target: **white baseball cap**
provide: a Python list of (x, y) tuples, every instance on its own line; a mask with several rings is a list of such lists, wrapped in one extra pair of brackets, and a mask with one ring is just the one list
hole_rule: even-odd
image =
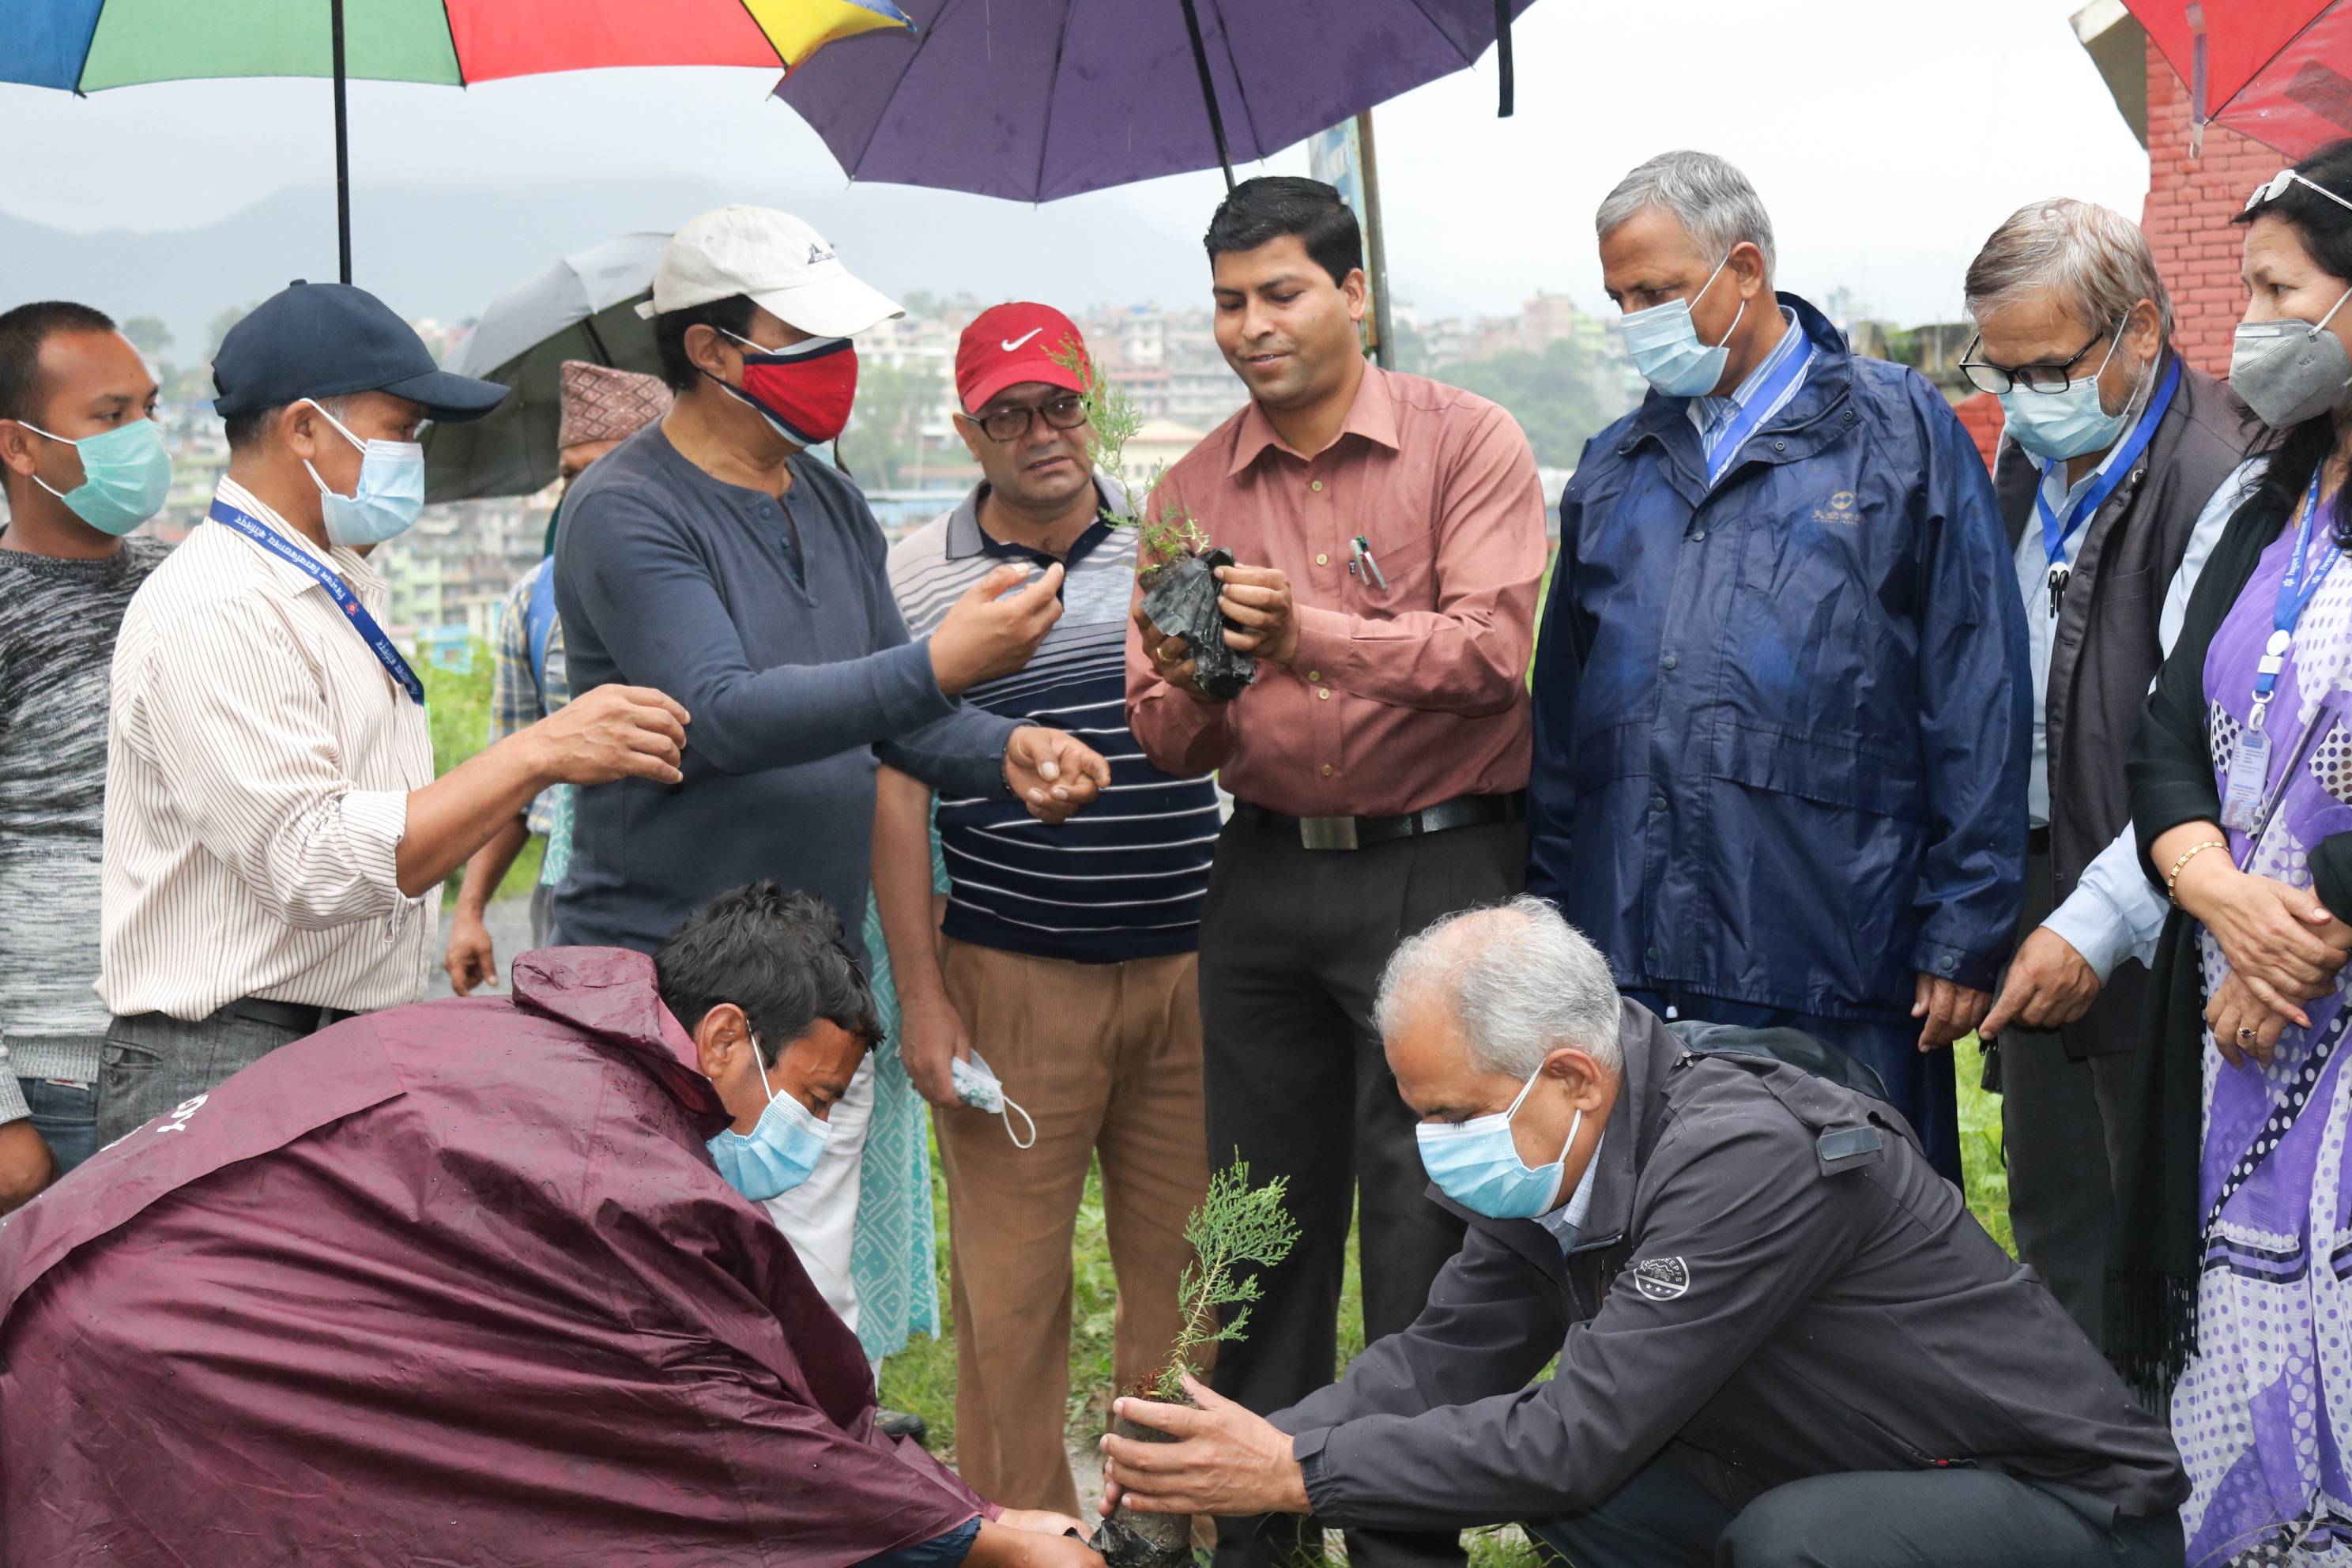
[(824, 237), (803, 221), (775, 209), (733, 205), (693, 218), (672, 236), (655, 278), (651, 300), (635, 307), (644, 319), (740, 295), (797, 329), (821, 337), (852, 337), (905, 311), (897, 304), (848, 273)]

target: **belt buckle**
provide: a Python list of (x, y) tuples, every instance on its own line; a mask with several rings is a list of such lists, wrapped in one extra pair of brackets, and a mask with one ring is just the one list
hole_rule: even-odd
[(1297, 818), (1302, 847), (1309, 850), (1354, 850), (1358, 848), (1357, 819), (1352, 816), (1310, 816)]

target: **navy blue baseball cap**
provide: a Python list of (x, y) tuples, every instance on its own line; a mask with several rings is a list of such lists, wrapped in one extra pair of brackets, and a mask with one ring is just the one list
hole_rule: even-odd
[(436, 422), (462, 422), (484, 417), (500, 402), (508, 389), (504, 385), (442, 371), (415, 331), (376, 297), (352, 285), (296, 281), (243, 318), (227, 332), (213, 360), (216, 413), (225, 417), (300, 402), (378, 390), (424, 405)]

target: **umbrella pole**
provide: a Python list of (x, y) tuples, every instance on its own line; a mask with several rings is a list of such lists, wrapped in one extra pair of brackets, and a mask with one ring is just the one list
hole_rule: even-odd
[(347, 114), (344, 0), (330, 0), (331, 56), (339, 235), (340, 279), (348, 286), (352, 280)]
[(1385, 370), (1398, 369), (1393, 331), (1371, 113), (1369, 109), (1358, 114), (1357, 121), (1363, 191), (1366, 255), (1371, 289), (1376, 362)]
[(1229, 195), (1235, 184), (1224, 130), (1194, 0), (1180, 0), (1216, 149)]
[(1495, 0), (1496, 29), (1496, 56), (1499, 89), (1498, 102), (1498, 118), (1513, 116), (1515, 104), (1515, 78), (1512, 31), (1512, 0)]

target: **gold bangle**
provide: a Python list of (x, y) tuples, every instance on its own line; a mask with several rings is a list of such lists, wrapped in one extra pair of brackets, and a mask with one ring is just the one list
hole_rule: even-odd
[(2179, 857), (2167, 873), (2165, 880), (2168, 898), (2178, 906), (2177, 881), (2187, 863), (2198, 854), (2211, 848), (2228, 848), (2226, 842), (2219, 839), (2210, 839), (2197, 843)]

